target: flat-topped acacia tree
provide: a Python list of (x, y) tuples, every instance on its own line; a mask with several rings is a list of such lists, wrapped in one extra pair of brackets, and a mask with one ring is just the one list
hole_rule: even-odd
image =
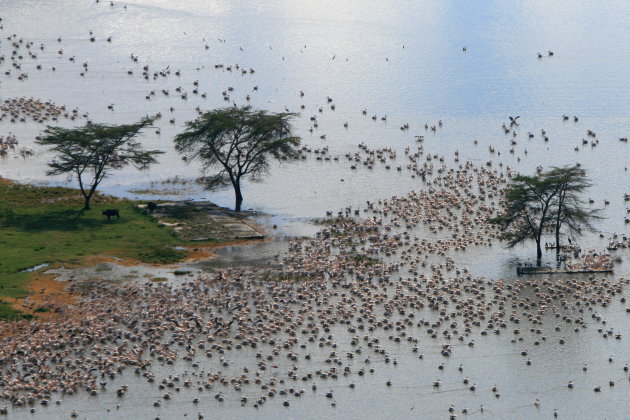
[(601, 218), (596, 210), (590, 210), (586, 208), (586, 203), (580, 199), (579, 195), (592, 185), (586, 175), (586, 171), (576, 165), (559, 168), (555, 167), (548, 171), (530, 176), (519, 175), (513, 178), (504, 191), (503, 207), (502, 214), (490, 221), (498, 224), (503, 233), (502, 238), (508, 240), (508, 246), (512, 247), (528, 239), (532, 239), (536, 242), (537, 254), (537, 264), (541, 265), (542, 255), (542, 239), (546, 232), (554, 232), (556, 239), (556, 251), (559, 256), (561, 230), (564, 225), (569, 234), (581, 234), (585, 230), (594, 230), (592, 222)]
[(139, 142), (133, 140), (143, 128), (153, 123), (153, 118), (146, 117), (134, 124), (109, 125), (89, 123), (82, 127), (69, 129), (65, 128), (48, 126), (44, 132), (44, 136), (36, 142), (41, 145), (50, 147), (55, 156), (52, 161), (48, 164), (51, 169), (47, 171), (47, 175), (58, 175), (67, 174), (77, 179), (82, 194), (84, 198), (84, 210), (90, 210), (90, 201), (100, 183), (112, 170), (119, 169), (127, 165), (132, 165), (138, 169), (145, 169), (157, 162), (156, 156), (164, 152), (157, 150), (144, 150)]
[(250, 107), (230, 107), (208, 111), (195, 120), (186, 123), (186, 130), (174, 138), (176, 150), (186, 155), (188, 161), (197, 160), (202, 163), (204, 174), (219, 166), (219, 172), (204, 178), (208, 187), (232, 184), (235, 194), (235, 211), (240, 212), (243, 199), (240, 185), (244, 176), (256, 181), (260, 180), (264, 174), (268, 173), (271, 159), (282, 160), (293, 159), (299, 155), (300, 138), (292, 135), (290, 119), (298, 115), (294, 113), (269, 113), (263, 110), (254, 110)]

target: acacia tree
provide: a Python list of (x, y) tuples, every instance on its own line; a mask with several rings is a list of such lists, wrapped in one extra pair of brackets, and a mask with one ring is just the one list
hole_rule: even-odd
[(269, 171), (270, 159), (283, 160), (293, 158), (299, 155), (300, 138), (292, 135), (289, 120), (298, 114), (292, 113), (268, 113), (263, 110), (252, 110), (249, 106), (217, 109), (205, 113), (195, 120), (186, 123), (186, 130), (174, 138), (176, 151), (187, 155), (187, 161), (198, 160), (202, 162), (204, 174), (218, 166), (219, 172), (205, 178), (207, 187), (232, 184), (235, 195), (235, 211), (240, 212), (243, 199), (241, 188), (241, 180), (246, 176), (255, 181), (259, 180)]
[(134, 124), (112, 125), (89, 123), (82, 127), (70, 129), (48, 126), (44, 132), (45, 136), (36, 142), (49, 148), (56, 155), (48, 165), (51, 169), (47, 171), (47, 175), (57, 175), (68, 174), (76, 177), (82, 194), (84, 198), (84, 210), (90, 210), (90, 201), (100, 183), (112, 170), (121, 168), (127, 165), (132, 165), (138, 169), (145, 169), (157, 162), (156, 155), (164, 152), (157, 150), (143, 150), (140, 143), (133, 139), (141, 130), (152, 123), (154, 119), (146, 117)]
[(558, 256), (560, 252), (560, 235), (562, 226), (565, 225), (569, 234), (574, 234), (581, 235), (584, 230), (593, 230), (592, 221), (601, 218), (597, 209), (590, 210), (586, 209), (586, 203), (580, 199), (580, 194), (592, 185), (586, 175), (586, 171), (578, 166), (574, 165), (560, 168), (554, 167), (543, 175), (557, 185), (558, 191), (553, 203), (553, 227), (555, 235), (556, 253)]
[(560, 245), (560, 234), (563, 226), (567, 227), (568, 233), (581, 234), (585, 229), (593, 230), (592, 221), (600, 218), (597, 210), (587, 210), (584, 203), (578, 195), (591, 186), (585, 171), (576, 165), (571, 167), (553, 168), (546, 172), (532, 176), (524, 176), (520, 175), (514, 178), (504, 191), (504, 208), (500, 217), (491, 220), (500, 225), (503, 232), (503, 238), (508, 240), (508, 246), (512, 247), (528, 239), (535, 240), (537, 248), (537, 263), (541, 264), (542, 252), (542, 237), (545, 232), (554, 232), (556, 239), (556, 251), (559, 255)]
[(539, 175), (531, 176), (520, 175), (513, 178), (512, 182), (507, 186), (504, 192), (505, 202), (505, 207), (502, 215), (493, 221), (500, 224), (504, 232), (503, 237), (508, 240), (508, 246), (512, 247), (528, 239), (532, 239), (536, 242), (537, 252), (537, 263), (541, 264), (542, 254), (542, 236), (549, 223), (549, 216), (553, 201), (557, 193), (557, 186), (551, 180)]

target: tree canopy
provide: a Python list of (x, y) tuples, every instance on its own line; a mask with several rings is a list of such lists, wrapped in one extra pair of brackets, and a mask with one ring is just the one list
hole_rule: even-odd
[(157, 162), (156, 155), (164, 152), (157, 150), (143, 150), (140, 143), (133, 139), (143, 128), (153, 123), (153, 118), (146, 117), (134, 124), (110, 125), (89, 123), (82, 127), (69, 129), (65, 128), (48, 126), (44, 132), (45, 136), (36, 142), (49, 148), (56, 155), (48, 165), (51, 169), (47, 171), (47, 175), (57, 175), (68, 174), (76, 178), (84, 198), (84, 210), (90, 210), (90, 201), (100, 183), (112, 170), (119, 169), (127, 165), (132, 165), (138, 169), (145, 169)]
[(235, 194), (235, 210), (240, 212), (243, 199), (241, 189), (241, 181), (245, 177), (258, 182), (269, 170), (271, 159), (282, 160), (296, 158), (299, 154), (300, 138), (292, 135), (290, 119), (298, 115), (294, 113), (269, 113), (263, 110), (254, 110), (248, 107), (230, 107), (208, 111), (195, 120), (186, 123), (186, 130), (174, 138), (176, 151), (186, 155), (188, 161), (197, 160), (202, 163), (207, 187), (232, 184)]
[(520, 175), (513, 178), (512, 182), (505, 188), (505, 206), (503, 215), (499, 219), (504, 230), (504, 238), (508, 240), (508, 245), (512, 247), (527, 239), (533, 239), (537, 246), (537, 260), (542, 259), (541, 241), (543, 232), (548, 223), (551, 204), (556, 192), (551, 182), (539, 176), (526, 176)]
[(504, 208), (502, 214), (493, 221), (500, 225), (503, 231), (503, 238), (508, 240), (508, 246), (512, 247), (528, 239), (532, 239), (536, 242), (537, 250), (537, 259), (540, 264), (542, 256), (542, 237), (547, 232), (554, 232), (556, 240), (556, 248), (558, 253), (560, 246), (560, 233), (564, 225), (569, 234), (582, 234), (584, 230), (592, 229), (592, 221), (599, 218), (596, 210), (587, 210), (579, 195), (592, 185), (584, 172), (578, 165), (559, 168), (555, 167), (545, 172), (531, 176), (520, 175), (513, 178), (511, 182), (504, 191)]
[(558, 192), (554, 198), (553, 207), (553, 213), (551, 216), (551, 222), (555, 236), (556, 252), (558, 255), (560, 251), (560, 239), (561, 229), (564, 224), (569, 235), (580, 235), (586, 230), (593, 230), (592, 221), (600, 219), (599, 210), (595, 209), (587, 209), (585, 201), (581, 200), (580, 194), (593, 185), (587, 177), (585, 170), (576, 165), (561, 168), (553, 167), (545, 174), (557, 187)]

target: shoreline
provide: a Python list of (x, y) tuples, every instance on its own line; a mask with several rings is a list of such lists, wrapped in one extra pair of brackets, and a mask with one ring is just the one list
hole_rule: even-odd
[[(18, 283), (26, 295), (22, 297), (0, 296), (0, 301), (19, 313), (46, 321), (55, 319), (62, 314), (61, 307), (66, 309), (71, 305), (76, 305), (80, 298), (79, 294), (69, 290), (70, 283), (56, 280), (57, 275), (48, 272), (63, 267), (73, 269), (89, 269), (103, 263), (113, 263), (123, 266), (153, 268), (160, 269), (180, 266), (212, 259), (217, 257), (216, 249), (227, 246), (242, 246), (268, 242), (273, 240), (266, 229), (252, 218), (254, 214), (244, 212), (237, 214), (230, 210), (206, 201), (201, 204), (205, 210), (210, 209), (215, 213), (212, 220), (212, 227), (220, 230), (226, 236), (247, 228), (261, 238), (204, 238), (198, 241), (182, 238), (172, 226), (161, 221), (156, 215), (150, 215), (155, 225), (162, 227), (173, 233), (179, 243), (174, 249), (187, 251), (183, 259), (173, 262), (152, 262), (142, 261), (138, 256), (124, 255), (127, 251), (123, 248), (116, 248), (115, 239), (110, 240), (112, 246), (103, 252), (97, 251), (91, 255), (74, 256), (70, 254), (65, 257), (53, 256), (46, 266), (29, 274), (26, 279)], [(6, 178), (0, 177), (0, 187), (20, 186), (29, 191), (74, 191), (67, 188), (49, 187), (23, 183)], [(124, 204), (138, 209), (137, 213), (145, 214), (143, 201), (123, 199), (106, 195), (100, 195), (99, 199)], [(107, 223), (99, 220), (98, 225), (77, 228), (83, 232), (109, 227)], [(175, 206), (189, 207), (189, 202), (168, 202)], [(98, 220), (98, 209), (87, 215)], [(174, 226), (186, 225), (185, 216), (183, 220), (179, 220)], [(13, 322), (17, 321), (6, 318), (2, 322)], [(16, 235), (21, 236), (24, 232), (18, 231)], [(205, 215), (196, 215), (197, 220)], [(196, 210), (198, 205), (194, 204), (192, 208)], [(16, 190), (16, 195), (20, 194), (21, 190)], [(47, 206), (44, 211), (50, 211)], [(74, 205), (69, 203), (70, 209)]]
[[(42, 272), (35, 275), (29, 280), (26, 286), (29, 291), (27, 298), (18, 298), (12, 299), (0, 295), (0, 300), (8, 304), (14, 309), (26, 314), (31, 314), (42, 320), (52, 321), (65, 313), (62, 311), (55, 311), (60, 306), (66, 308), (70, 305), (76, 305), (82, 295), (67, 289), (75, 283), (57, 279), (59, 275), (47, 271), (61, 268), (57, 262), (44, 268)], [(187, 264), (206, 261), (222, 257), (213, 250), (229, 246), (242, 246), (253, 245), (273, 241), (272, 237), (259, 240), (231, 241), (206, 247), (188, 247), (189, 253), (185, 259), (177, 263), (163, 264), (157, 264), (145, 263), (136, 259), (99, 255), (87, 257), (80, 265), (69, 267), (62, 267), (70, 270), (94, 268), (103, 263), (110, 263), (127, 267), (142, 267), (148, 269), (176, 269)], [(50, 308), (50, 311), (38, 312), (37, 308)], [(81, 278), (78, 282), (84, 281)]]

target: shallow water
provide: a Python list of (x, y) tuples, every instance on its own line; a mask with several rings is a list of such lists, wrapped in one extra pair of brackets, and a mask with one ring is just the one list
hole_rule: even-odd
[[(448, 166), (455, 166), (454, 153), (459, 150), (460, 163), (469, 159), (478, 164), (532, 173), (536, 167), (581, 163), (594, 181), (589, 195), (607, 218), (596, 225), (605, 237), (593, 233), (581, 240), (583, 249), (604, 249), (612, 233), (627, 233), (625, 192), (630, 194), (629, 145), (617, 140), (630, 134), (628, 70), (630, 33), (625, 30), (630, 4), (568, 1), (551, 4), (532, 1), (507, 2), (317, 1), (173, 1), (148, 0), (122, 3), (58, 1), (0, 1), (0, 54), (6, 57), (0, 68), (0, 99), (34, 96), (86, 112), (93, 121), (121, 124), (161, 111), (160, 136), (148, 129), (142, 140), (147, 147), (166, 150), (159, 165), (146, 172), (123, 169), (102, 182), (103, 192), (142, 199), (171, 198), (207, 199), (231, 207), (232, 191), (205, 192), (189, 182), (182, 195), (143, 195), (131, 191), (174, 186), (160, 182), (179, 177), (189, 181), (198, 176), (198, 165), (184, 163), (172, 149), (172, 140), (196, 114), (195, 107), (209, 109), (233, 103), (243, 106), (249, 93), (253, 107), (300, 112), (294, 128), (312, 150), (326, 146), (339, 161), (317, 161), (312, 153), (300, 163), (275, 165), (264, 182), (244, 186), (245, 206), (274, 216), (263, 222), (279, 225), (279, 237), (312, 236), (317, 228), (304, 221), (345, 207), (364, 208), (364, 203), (428, 187), (405, 171), (386, 170), (382, 165), (352, 170), (344, 154), (358, 152), (358, 143), (397, 150), (396, 165), (405, 166), (404, 147), (417, 148), (416, 135), (423, 135), (425, 153), (443, 155)], [(448, 406), (469, 407), (469, 416), (491, 418), (551, 418), (555, 408), (562, 418), (628, 418), (628, 378), (620, 368), (629, 361), (630, 322), (619, 301), (600, 312), (624, 339), (603, 339), (593, 326), (577, 334), (562, 331), (567, 344), (558, 347), (559, 332), (544, 330), (547, 341), (536, 347), (531, 336), (516, 345), (501, 336), (479, 339), (475, 347), (458, 346), (452, 361), (439, 356), (440, 340), (423, 339), (420, 344), (423, 361), (403, 343), (396, 355), (398, 367), (374, 361), (376, 372), (357, 379), (354, 391), (343, 378), (324, 385), (311, 397), (310, 382), (302, 399), (290, 398), (291, 408), (283, 408), (280, 397), (260, 408), (241, 407), (236, 394), (228, 394), (221, 404), (205, 392), (198, 407), (190, 403), (196, 391), (184, 390), (158, 409), (150, 406), (161, 394), (153, 388), (148, 392), (132, 374), (116, 381), (132, 385), (124, 400), (111, 393), (94, 398), (83, 395), (67, 397), (61, 407), (39, 408), (35, 415), (16, 409), (10, 418), (62, 418), (76, 407), (84, 418), (192, 418), (200, 411), (208, 418), (336, 418), (448, 418)], [(64, 178), (51, 180), (44, 175), (50, 156), (32, 142), (44, 127), (34, 123), (12, 123), (5, 119), (0, 122), (0, 134), (15, 133), (21, 145), (38, 150), (27, 160), (13, 153), (0, 160), (0, 176), (27, 182), (66, 183)], [(531, 245), (508, 250), (497, 244), (456, 254), (456, 262), (478, 277), (514, 279), (514, 260), (531, 258)], [(222, 250), (223, 264), (259, 263), (284, 251), (284, 243)], [(20, 71), (10, 67), (11, 44), (6, 38), (12, 34), (35, 43), (38, 59), (25, 58)], [(500, 125), (519, 114), (515, 153)], [(628, 250), (621, 250), (614, 278), (630, 274)], [(145, 64), (154, 72), (170, 67), (171, 76), (145, 81), (140, 75)], [(182, 372), (184, 362), (160, 368), (158, 376)], [(473, 377), (479, 391), (472, 393), (460, 383), (463, 375)], [(597, 133), (598, 145), (581, 145), (588, 128)], [(214, 68), (215, 64), (239, 65), (255, 74)], [(310, 349), (321, 364), (329, 350)], [(519, 353), (527, 347), (533, 366), (527, 366)], [(498, 400), (489, 391), (495, 383), (503, 393)], [(291, 368), (289, 361), (279, 360), (279, 373)], [(85, 124), (85, 119), (59, 122), (66, 126)], [(336, 408), (323, 394), (334, 389)], [(154, 275), (178, 280), (168, 269)], [(431, 385), (438, 376), (444, 385), (437, 392)], [(174, 89), (181, 86), (189, 99), (182, 100)], [(435, 133), (423, 127), (444, 121)], [(229, 103), (220, 94), (232, 85)], [(79, 75), (84, 61), (90, 65), (85, 77)], [(568, 377), (576, 382), (573, 391), (565, 388)], [(312, 115), (320, 125), (310, 134)], [(19, 72), (28, 72), (28, 80), (17, 81)], [(219, 368), (215, 360), (207, 362), (207, 370)], [(194, 80), (199, 82), (199, 95), (192, 94)], [(337, 326), (336, 337), (350, 338)], [(331, 110), (326, 97), (331, 97), (337, 109)], [(594, 394), (593, 386), (601, 384), (603, 392)], [(117, 276), (139, 275), (113, 270)], [(542, 140), (540, 130), (546, 131), (550, 141)], [(89, 30), (93, 31), (96, 41), (89, 42)], [(235, 360), (248, 354), (234, 353)], [(465, 375), (456, 370), (461, 362)], [(588, 375), (580, 369), (586, 362)], [(399, 130), (407, 122), (410, 130)]]
[[(127, 122), (161, 111), (160, 136), (147, 129), (145, 146), (167, 150), (159, 165), (144, 174), (130, 169), (116, 173), (102, 184), (103, 191), (132, 196), (129, 190), (147, 188), (148, 180), (157, 181), (179, 176), (193, 180), (198, 174), (198, 167), (185, 164), (172, 150), (172, 139), (196, 113), (194, 108), (209, 109), (231, 103), (246, 104), (245, 95), (250, 93), (253, 106), (281, 112), (286, 107), (303, 115), (295, 121), (296, 131), (312, 148), (328, 146), (334, 156), (356, 151), (360, 141), (372, 147), (389, 146), (401, 152), (405, 146), (416, 146), (414, 135), (426, 135), (425, 150), (451, 158), (457, 148), (461, 160), (492, 161), (529, 173), (538, 165), (559, 165), (581, 162), (596, 182), (591, 194), (602, 207), (604, 198), (611, 200), (605, 230), (616, 231), (623, 225), (621, 196), (628, 182), (627, 163), (628, 145), (616, 141), (630, 132), (626, 99), (630, 93), (624, 70), (630, 63), (630, 56), (621, 52), (630, 35), (619, 29), (628, 7), (620, 2), (608, 10), (590, 2), (568, 2), (559, 7), (523, 1), (509, 7), (473, 2), (455, 6), (436, 1), (419, 3), (411, 2), (302, 2), (299, 8), (287, 2), (187, 2), (185, 6), (157, 0), (122, 4), (59, 2), (2, 2), (3, 33), (46, 45), (36, 60), (25, 58), (21, 71), (30, 74), (27, 80), (17, 81), (15, 68), (10, 76), (2, 75), (2, 97), (34, 96), (88, 112), (92, 121)], [(322, 162), (309, 158), (307, 162), (274, 168), (264, 183), (245, 185), (245, 206), (291, 217), (321, 217), (326, 212), (422, 187), (403, 173), (349, 169), (347, 162)], [(10, 157), (0, 161), (0, 175), (26, 181), (46, 181), (45, 164), (49, 157), (42, 151), (28, 160)], [(0, 132), (13, 132), (24, 146), (30, 146), (41, 125), (13, 123), (2, 121)], [(509, 154), (509, 140), (500, 127), (509, 115), (521, 115), (514, 155)], [(185, 192), (191, 197), (212, 199), (223, 205), (233, 205), (232, 190), (217, 193)], [(181, 75), (146, 81), (141, 76), (143, 64), (152, 72), (168, 68), (181, 71)], [(587, 129), (595, 130), (601, 143), (595, 148), (580, 145)], [(214, 68), (214, 64), (237, 65), (257, 72), (245, 75)], [(445, 124), (435, 134), (424, 130), (424, 123), (435, 124), (440, 118)], [(317, 115), (319, 127), (310, 135), (310, 115)], [(235, 87), (227, 104), (220, 93), (230, 86)], [(1, 52), (9, 58), (12, 46), (4, 38)], [(561, 119), (564, 113), (581, 117), (578, 123)], [(180, 85), (189, 99), (181, 100), (174, 89)], [(554, 57), (537, 58), (536, 53), (554, 50)], [(90, 71), (79, 77), (82, 62), (88, 62)], [(490, 144), (502, 153), (500, 157), (488, 153)], [(199, 81), (199, 95), (192, 94), (193, 81)], [(539, 132), (544, 128), (551, 140), (543, 142)], [(337, 110), (330, 110), (326, 97), (332, 97)], [(409, 122), (411, 130), (401, 131), (399, 126)], [(96, 41), (89, 42), (89, 30), (93, 31)], [(162, 88), (170, 91), (168, 98), (160, 93)], [(529, 131), (535, 134), (533, 141), (526, 138)], [(138, 55), (138, 62), (131, 61), (130, 54)], [(152, 89), (157, 95), (145, 99)], [(1, 67), (9, 69), (8, 59)]]
[[(354, 373), (361, 368), (376, 370), (361, 377), (354, 376), (315, 381), (290, 381), (277, 385), (278, 389), (293, 387), (306, 390), (302, 398), (276, 395), (260, 408), (240, 407), (239, 396), (248, 393), (253, 400), (260, 392), (255, 385), (244, 386), (242, 393), (218, 384), (202, 393), (195, 390), (198, 378), (191, 373), (222, 371), (224, 375), (234, 376), (240, 373), (244, 363), (251, 368), (256, 363), (255, 352), (269, 353), (274, 346), (267, 344), (255, 349), (232, 350), (208, 359), (199, 354), (200, 368), (193, 368), (189, 362), (178, 361), (173, 365), (156, 363), (152, 366), (157, 378), (178, 375), (183, 379), (192, 379), (194, 387), (160, 391), (129, 371), (107, 384), (109, 391), (127, 383), (130, 389), (123, 399), (110, 392), (92, 398), (80, 393), (75, 396), (52, 396), (63, 400), (60, 406), (37, 407), (35, 416), (22, 409), (14, 409), (10, 418), (65, 418), (72, 409), (78, 409), (82, 418), (98, 419), (117, 418), (195, 418), (199, 412), (207, 418), (217, 416), (233, 418), (335, 418), (339, 417), (394, 418), (448, 418), (448, 407), (453, 405), (457, 413), (467, 406), (469, 414), (463, 418), (480, 418), (483, 404), (483, 418), (551, 418), (555, 408), (562, 418), (625, 418), (627, 411), (628, 376), (622, 369), (628, 361), (626, 338), (630, 332), (622, 305), (616, 302), (607, 308), (595, 309), (623, 339), (605, 338), (590, 321), (589, 310), (585, 315), (589, 327), (575, 334), (570, 323), (555, 332), (551, 313), (547, 314), (538, 334), (523, 333), (523, 341), (509, 343), (510, 327), (500, 335), (472, 336), (475, 346), (453, 340), (453, 355), (445, 358), (438, 353), (445, 338), (432, 339), (424, 328), (409, 328), (408, 333), (420, 339), (416, 353), (408, 342), (394, 343), (381, 334), (381, 342), (388, 347), (391, 360), (388, 364), (361, 340), (358, 347), (364, 351), (353, 359), (345, 359), (342, 349), (357, 349), (349, 345), (350, 337), (343, 325), (333, 325), (330, 331), (339, 347), (337, 351)], [(325, 360), (334, 349), (306, 342), (307, 346), (300, 354), (312, 353), (312, 359), (292, 362), (281, 356), (274, 360), (276, 367), (269, 372), (280, 379), (295, 365), (301, 374), (331, 367)], [(435, 315), (429, 310), (416, 311), (417, 319), (433, 319)], [(162, 400), (161, 408), (152, 405), (167, 392), (172, 393), (171, 400)], [(220, 403), (212, 396), (220, 392), (226, 400)], [(335, 407), (324, 394), (333, 391)], [(442, 381), (439, 390), (431, 385), (438, 378)], [(575, 382), (575, 389), (567, 389), (567, 380)], [(594, 386), (602, 386), (602, 393), (593, 393)], [(496, 385), (501, 395), (496, 398), (492, 389)], [(465, 377), (470, 377), (470, 385), (462, 384)], [(311, 390), (311, 383), (318, 383), (317, 391)], [(282, 401), (290, 401), (290, 408), (283, 407)], [(467, 389), (472, 383), (478, 388), (474, 391)], [(198, 405), (191, 402), (196, 396), (200, 399)], [(529, 351), (527, 357), (520, 355), (523, 350)], [(534, 405), (536, 398), (541, 402), (539, 408)], [(222, 366), (221, 361), (228, 361), (230, 366)], [(348, 388), (351, 383), (357, 384), (354, 389)], [(533, 340), (543, 340), (538, 346)], [(607, 386), (610, 379), (616, 385)], [(585, 364), (588, 372), (581, 371)]]

